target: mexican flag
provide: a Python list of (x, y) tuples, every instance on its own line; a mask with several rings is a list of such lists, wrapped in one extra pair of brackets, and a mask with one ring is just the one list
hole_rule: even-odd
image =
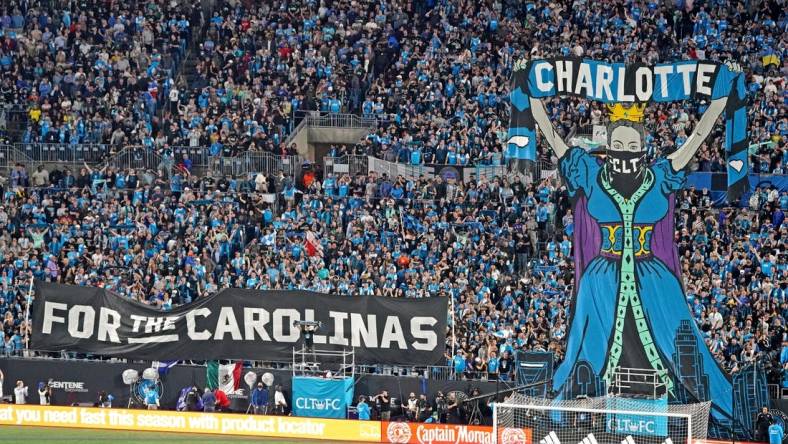
[(306, 232), (305, 236), (304, 247), (309, 257), (318, 256), (323, 257), (323, 248), (320, 242), (311, 230)]
[(236, 392), (239, 388), (241, 380), (242, 361), (238, 361), (233, 364), (220, 365), (218, 361), (208, 361), (207, 366), (207, 387), (214, 391), (217, 387), (227, 394)]

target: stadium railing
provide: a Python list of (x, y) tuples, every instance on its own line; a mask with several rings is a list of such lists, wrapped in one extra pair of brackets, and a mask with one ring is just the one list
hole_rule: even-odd
[(336, 113), (312, 111), (296, 111), (294, 114), (295, 118), (294, 121), (300, 122), (299, 127), (303, 121), (307, 125), (314, 127), (349, 128), (370, 128), (378, 125), (378, 119), (374, 117), (369, 117), (346, 113)]
[(31, 159), (42, 164), (53, 163), (79, 165), (84, 163), (93, 164), (99, 163), (103, 161), (111, 150), (109, 145), (101, 144), (76, 144), (74, 145), (66, 143), (21, 143), (13, 145), (15, 148), (26, 155)]
[(109, 156), (103, 163), (105, 166), (109, 166), (118, 169), (158, 169), (162, 163), (162, 156), (154, 151), (142, 146), (128, 146), (123, 149)]
[[(147, 147), (140, 145), (81, 144), (55, 143), (19, 143), (0, 145), (0, 170), (6, 171), (19, 162), (31, 169), (41, 165), (61, 165), (77, 171), (85, 164), (98, 167), (109, 166), (120, 169), (158, 169), (161, 164), (163, 149)], [(248, 151), (234, 157), (216, 157), (213, 164), (209, 146), (169, 146), (174, 155), (174, 163), (181, 162), (186, 154), (195, 168), (208, 168), (216, 165), (218, 172), (229, 175), (237, 176), (260, 173), (273, 174), (281, 170), (291, 176), (296, 176), (304, 160), (299, 156), (284, 156), (262, 151)]]
[(323, 158), (324, 170), (324, 177), (331, 175), (348, 174), (352, 176), (359, 175), (357, 174), (367, 175), (369, 171), (368, 156), (364, 155), (349, 155), (333, 157), (327, 156)]
[[(446, 366), (428, 366), (376, 365), (363, 365), (357, 364), (354, 371), (358, 374), (371, 374), (408, 377), (422, 377), (434, 380), (490, 380), (486, 374), (466, 373), (462, 375), (455, 375), (453, 368)], [(19, 357), (33, 359), (94, 361), (109, 362), (147, 363), (150, 361), (135, 360), (113, 357), (106, 357), (84, 354), (62, 350), (54, 351), (49, 351), (30, 349), (10, 351), (0, 351), (0, 357)], [(227, 362), (242, 360), (250, 363), (252, 367), (267, 369), (288, 370), (292, 368), (292, 362), (268, 361), (244, 359), (234, 359)], [(178, 362), (179, 365), (204, 366), (204, 362), (187, 360)]]
[(280, 169), (285, 174), (292, 177), (296, 177), (304, 160), (299, 156), (280, 156), (265, 152), (246, 152), (234, 157), (220, 157), (216, 159), (213, 170), (225, 176), (241, 177), (259, 173), (270, 175), (277, 173)]

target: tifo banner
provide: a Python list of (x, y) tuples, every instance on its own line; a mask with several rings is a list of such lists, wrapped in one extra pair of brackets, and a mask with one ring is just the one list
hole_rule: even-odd
[(191, 360), (242, 359), (292, 360), (292, 348), (300, 343), (300, 331), (293, 323), (298, 320), (319, 321), (323, 324), (314, 336), (315, 348), (355, 348), (356, 362), (425, 365), (435, 364), (443, 358), (447, 300), (441, 297), (417, 299), (391, 298), (368, 296), (336, 296), (304, 291), (266, 291), (229, 289), (166, 312), (135, 302), (104, 289), (36, 282), (36, 298), (33, 307), (33, 347), (42, 350), (61, 350), (147, 360), (187, 359)]
[[(558, 159), (558, 169), (572, 201), (574, 218), (575, 291), (564, 359), (551, 380), (560, 400), (606, 394), (620, 368), (648, 369), (668, 395), (668, 402), (683, 403), (712, 402), (710, 434), (721, 436), (728, 430), (746, 431), (759, 406), (755, 394), (766, 393), (765, 379), (754, 379), (745, 391), (736, 382), (747, 366), (732, 379), (713, 357), (686, 303), (674, 233), (675, 194), (685, 185), (688, 167), (714, 129), (717, 119), (724, 114), (726, 122), (725, 146), (728, 152), (727, 197), (733, 200), (748, 188), (744, 77), (737, 64), (690, 61), (651, 66), (615, 64), (586, 60), (564, 58), (519, 62), (514, 69), (509, 153), (519, 159), (535, 159), (537, 126), (542, 135), (541, 143)], [(551, 115), (540, 98), (569, 95), (608, 103), (609, 125), (606, 130), (608, 143), (602, 159), (577, 146), (572, 147), (556, 132)], [(663, 158), (648, 159), (646, 110), (648, 102), (669, 102), (689, 99), (707, 99), (701, 118), (686, 132), (691, 135)], [(618, 430), (622, 424), (640, 426), (640, 417), (614, 417), (610, 429)], [(664, 426), (655, 422), (643, 426), (658, 431)], [(632, 386), (623, 388), (624, 394), (639, 394)]]
[(495, 440), (493, 428), (488, 426), (481, 426), (395, 422), (381, 422), (381, 438), (382, 442), (398, 444), (491, 444), (495, 443), (502, 444), (532, 444), (532, 433), (531, 429), (509, 428), (500, 428), (498, 440)]
[(294, 377), (292, 381), (292, 409), (295, 416), (334, 418), (347, 418), (347, 407), (353, 402), (354, 387), (353, 378), (330, 379), (311, 377)]
[(319, 439), (349, 441), (375, 442), (380, 441), (380, 426), (377, 422), (270, 416), (187, 412), (89, 408), (22, 405), (7, 405), (0, 408), (0, 425), (61, 427), (118, 430), (143, 430), (147, 432), (165, 432), (234, 435), (299, 439)]
[(724, 105), (726, 134), (724, 143), (727, 155), (729, 199), (734, 200), (747, 190), (746, 176), (748, 172), (746, 95), (744, 75), (724, 64), (705, 61), (683, 61), (655, 65), (614, 63), (567, 57), (516, 62), (512, 81), (510, 122), (507, 157), (526, 160), (536, 160), (536, 123), (532, 112), (531, 99), (558, 96), (574, 96), (611, 104), (623, 104), (658, 102), (672, 102), (690, 100), (710, 100), (727, 99)]

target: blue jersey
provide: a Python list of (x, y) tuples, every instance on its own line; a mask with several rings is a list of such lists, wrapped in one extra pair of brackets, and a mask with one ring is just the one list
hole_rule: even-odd
[(769, 444), (778, 444), (782, 443), (784, 434), (783, 427), (775, 423), (770, 426), (768, 430), (769, 438)]
[(158, 403), (158, 394), (156, 390), (148, 390), (145, 394), (145, 400), (146, 404), (150, 405), (154, 405)]
[(370, 408), (368, 404), (364, 402), (360, 402), (357, 404), (358, 418), (360, 420), (370, 420), (371, 415), (370, 414)]

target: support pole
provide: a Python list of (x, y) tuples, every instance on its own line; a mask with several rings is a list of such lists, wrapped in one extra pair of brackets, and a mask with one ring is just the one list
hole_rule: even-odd
[(453, 360), (456, 353), (455, 349), (456, 347), (455, 324), (456, 324), (454, 302), (454, 296), (450, 291), (449, 294), (451, 305), (451, 318), (452, 322), (451, 329), (451, 339), (452, 343), (451, 348), (451, 371), (453, 375), (455, 371), (455, 368)]
[(25, 344), (25, 349), (29, 351), (30, 327), (29, 323), (30, 309), (30, 304), (31, 306), (33, 288), (34, 280), (32, 273), (31, 272), (29, 289), (27, 295), (26, 301), (27, 301), (25, 313), (25, 327), (26, 325), (25, 336), (26, 339)]

